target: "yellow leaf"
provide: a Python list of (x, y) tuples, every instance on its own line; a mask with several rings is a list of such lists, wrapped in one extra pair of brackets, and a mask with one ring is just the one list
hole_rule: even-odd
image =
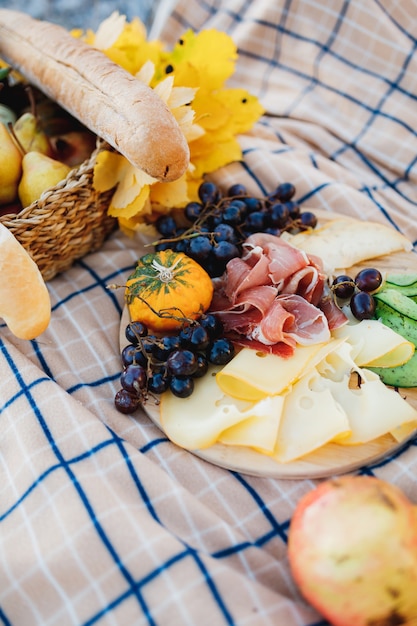
[(93, 177), (93, 186), (96, 191), (103, 192), (110, 190), (119, 183), (120, 170), (127, 160), (119, 154), (107, 151), (101, 151), (97, 157)]
[(142, 217), (147, 214), (151, 214), (151, 209), (150, 205), (147, 201), (149, 197), (149, 193), (150, 189), (149, 186), (141, 187), (141, 190), (131, 203), (123, 207), (116, 207), (112, 202), (108, 210), (109, 215), (118, 218), (122, 218), (129, 219), (133, 217)]
[(158, 210), (158, 205), (173, 208), (184, 207), (189, 200), (187, 187), (186, 174), (185, 174), (179, 179), (169, 183), (158, 182), (152, 185), (150, 189), (150, 197), (152, 205), (156, 205), (154, 209)]
[(242, 159), (242, 151), (239, 143), (236, 138), (232, 137), (223, 141), (214, 143), (212, 138), (208, 138), (206, 134), (191, 144), (191, 160), (196, 169), (193, 174), (196, 178), (202, 176), (228, 164)]

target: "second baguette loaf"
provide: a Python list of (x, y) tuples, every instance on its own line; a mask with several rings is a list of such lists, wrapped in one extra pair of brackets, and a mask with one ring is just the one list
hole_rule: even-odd
[(183, 134), (170, 110), (153, 90), (113, 62), (102, 52), (75, 38), (61, 26), (35, 19), (22, 12), (0, 8), (0, 57), (21, 73), (27, 80), (60, 105), (97, 135), (104, 139), (134, 165), (156, 179), (169, 182), (178, 179), (187, 169), (189, 162), (189, 149)]

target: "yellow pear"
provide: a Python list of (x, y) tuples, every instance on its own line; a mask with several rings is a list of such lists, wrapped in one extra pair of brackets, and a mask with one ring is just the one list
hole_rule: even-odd
[(48, 137), (42, 129), (38, 118), (31, 112), (24, 112), (16, 121), (13, 127), (13, 131), (24, 151), (25, 152), (37, 151), (54, 158), (54, 152), (52, 146)]
[(0, 123), (0, 204), (7, 204), (15, 201), (17, 197), (17, 190), (22, 171), (22, 154), (8, 129), (3, 123)]
[(67, 176), (71, 169), (69, 166), (48, 156), (36, 151), (32, 151), (25, 154), (22, 161), (22, 174), (18, 189), (18, 195), (23, 207), (29, 206), (33, 202), (38, 199), (44, 191), (53, 187)]

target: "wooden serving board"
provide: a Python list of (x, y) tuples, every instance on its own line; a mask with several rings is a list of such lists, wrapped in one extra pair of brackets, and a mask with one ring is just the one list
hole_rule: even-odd
[[(227, 469), (250, 475), (286, 479), (324, 478), (353, 471), (363, 466), (378, 462), (399, 451), (417, 433), (416, 429), (401, 444), (389, 434), (362, 445), (347, 446), (334, 443), (328, 444), (296, 461), (285, 463), (279, 463), (267, 456), (250, 448), (217, 444), (203, 450), (190, 450), (188, 451), (211, 463)], [(375, 267), (382, 271), (400, 274), (417, 273), (417, 256), (410, 252), (399, 252), (376, 259), (370, 259), (347, 270), (347, 273), (354, 276), (363, 267)], [(149, 400), (144, 407), (146, 413), (156, 426), (163, 430), (160, 418), (159, 406)], [(417, 388), (399, 389), (399, 393), (417, 410)], [(120, 329), (120, 347), (122, 350), (127, 343), (124, 332), (129, 320), (128, 311), (125, 307), (121, 320)]]

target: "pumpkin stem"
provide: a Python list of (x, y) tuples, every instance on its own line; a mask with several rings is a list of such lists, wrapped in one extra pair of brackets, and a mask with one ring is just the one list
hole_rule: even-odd
[(171, 282), (174, 279), (176, 272), (174, 271), (177, 264), (183, 259), (179, 258), (173, 263), (173, 265), (169, 267), (162, 265), (155, 259), (152, 262), (152, 267), (157, 271), (158, 275), (158, 279), (162, 282), (167, 283)]

